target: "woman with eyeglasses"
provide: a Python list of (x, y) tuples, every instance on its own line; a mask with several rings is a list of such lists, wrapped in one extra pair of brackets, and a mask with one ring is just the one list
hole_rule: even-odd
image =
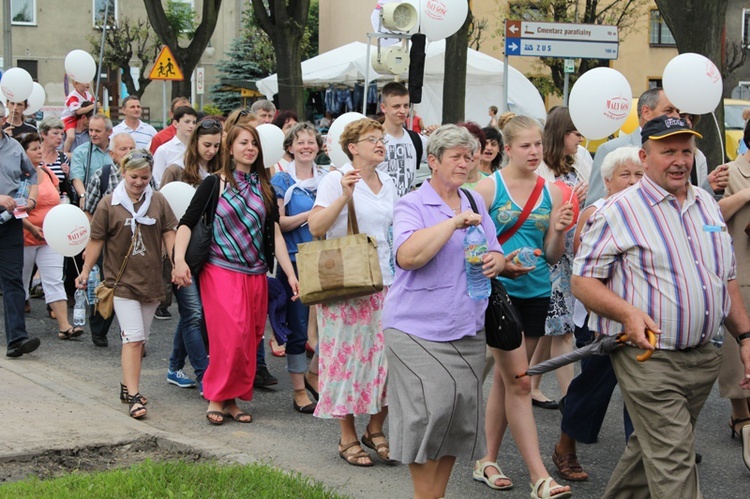
[[(316, 165), (314, 161), (322, 145), (322, 139), (315, 126), (307, 122), (296, 124), (287, 132), (283, 146), (292, 159), (285, 171), (277, 173), (271, 181), (276, 193), (280, 216), (279, 224), (285, 240), (293, 268), (297, 272), (296, 262), (297, 244), (313, 241), (308, 225), (308, 218), (315, 202), (318, 187), (327, 172)], [(287, 368), (291, 378), (294, 392), (293, 397), (293, 406), (295, 410), (304, 413), (314, 413), (315, 402), (311, 401), (305, 388), (309, 386), (313, 396), (317, 393), (318, 359), (315, 355), (310, 366), (309, 376), (312, 382), (308, 381), (308, 369), (306, 351), (309, 327), (315, 327), (308, 322), (313, 312), (311, 320), (315, 321), (314, 308), (306, 306), (298, 300), (291, 300), (292, 294), (286, 283), (288, 279), (280, 267), (277, 271), (277, 277), (284, 285), (289, 298), (287, 304), (287, 322), (291, 332), (285, 345)]]
[(63, 265), (64, 257), (49, 246), (46, 242), (43, 231), (44, 220), (48, 212), (60, 203), (58, 188), (59, 179), (43, 160), (43, 153), (40, 136), (33, 132), (20, 135), (18, 139), (32, 164), (37, 168), (38, 194), (36, 199), (30, 198), (32, 202), (27, 210), (28, 217), (22, 219), (24, 231), (24, 248), (23, 281), (26, 297), (26, 303), (29, 304), (29, 287), (35, 263), (41, 276), (45, 300), (58, 324), (58, 339), (65, 340), (81, 336), (84, 332), (82, 328), (69, 324), (68, 315), (67, 297), (64, 287)]
[[(173, 292), (178, 305), (179, 317), (174, 337), (172, 353), (170, 357), (167, 378), (168, 382), (181, 388), (191, 388), (197, 385), (201, 394), (203, 375), (208, 365), (208, 358), (203, 337), (204, 323), (202, 304), (196, 275), (192, 283), (187, 286), (174, 286)], [(173, 181), (181, 181), (197, 188), (207, 176), (220, 170), (222, 159), (221, 151), (222, 131), (221, 122), (211, 119), (204, 119), (195, 128), (188, 143), (184, 159), (184, 167), (173, 165), (167, 168), (162, 178), (161, 188)], [(188, 377), (183, 371), (186, 357), (188, 357), (195, 373), (195, 381)]]
[(384, 338), (381, 326), (381, 314), (386, 291), (393, 281), (393, 262), (391, 253), (393, 210), (398, 197), (395, 184), (390, 176), (376, 168), (385, 158), (385, 142), (383, 125), (371, 119), (363, 119), (347, 124), (338, 142), (351, 162), (325, 176), (319, 185), (315, 204), (307, 220), (313, 236), (331, 238), (347, 235), (348, 201), (353, 201), (360, 233), (366, 233), (377, 240), (378, 254), (384, 287), (383, 291), (364, 297), (332, 301), (318, 305), (319, 395), (315, 416), (322, 418), (334, 418), (339, 420), (341, 432), (338, 448), (339, 456), (352, 466), (371, 466), (375, 463), (360, 444), (354, 420), (356, 415), (369, 415), (369, 420), (361, 439), (363, 445), (374, 450), (381, 461), (391, 464), (388, 442), (383, 433), (383, 426), (387, 413), (385, 398), (385, 387), (387, 368), (384, 350)]
[(90, 271), (105, 247), (103, 271), (104, 282), (107, 287), (114, 287), (114, 311), (120, 324), (122, 344), (121, 360), (123, 377), (121, 385), (121, 400), (128, 403), (130, 416), (137, 419), (147, 415), (147, 400), (139, 391), (142, 357), (156, 309), (164, 297), (165, 291), (161, 278), (153, 278), (162, 274), (162, 244), (170, 255), (174, 244), (177, 221), (165, 197), (150, 186), (153, 167), (153, 157), (146, 149), (137, 149), (130, 152), (121, 163), (122, 180), (111, 194), (104, 196), (98, 205), (91, 222), (91, 238), (85, 249), (85, 259), (81, 273), (76, 282), (78, 288), (85, 289)]
[(222, 169), (206, 178), (199, 186), (178, 228), (174, 256), (173, 283), (185, 287), (191, 285), (193, 277), (184, 257), (193, 231), (213, 195), (218, 192), (212, 227), (212, 237), (208, 259), (200, 273), (199, 283), (209, 341), (210, 362), (203, 376), (203, 395), (209, 402), (206, 417), (210, 424), (222, 425), (228, 417), (240, 423), (252, 423), (253, 417), (238, 406), (236, 399), (252, 401), (256, 367), (256, 351), (264, 333), (268, 304), (268, 287), (266, 274), (273, 269), (274, 255), (288, 278), (288, 283), (294, 297), (299, 293), (299, 286), (278, 223), (278, 210), (276, 200), (263, 160), (259, 137), (255, 128), (246, 124), (238, 124), (230, 129), (223, 147)]
[[(592, 162), (590, 154), (581, 146), (582, 136), (575, 127), (567, 107), (561, 106), (550, 111), (545, 124), (543, 139), (543, 161), (537, 170), (537, 174), (560, 187), (565, 199), (575, 201), (581, 206), (585, 201)], [(550, 265), (551, 295), (544, 336), (540, 340), (530, 361), (530, 365), (573, 351), (573, 334), (575, 327), (573, 320), (574, 299), (571, 289), (572, 264), (574, 256), (573, 244), (575, 229), (575, 224), (569, 227), (565, 235), (565, 251), (557, 263)], [(541, 376), (532, 376), (532, 400), (535, 406), (550, 409), (557, 409), (557, 403), (547, 398), (540, 390)], [(568, 387), (574, 376), (574, 364), (570, 364), (555, 371), (562, 396), (566, 395)]]

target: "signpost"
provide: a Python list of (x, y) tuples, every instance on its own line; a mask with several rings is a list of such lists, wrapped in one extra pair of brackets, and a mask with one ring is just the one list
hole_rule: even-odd
[(196, 71), (195, 85), (196, 85), (196, 94), (200, 96), (200, 110), (203, 111), (203, 96), (205, 92), (205, 68), (201, 67), (197, 67), (195, 71)]
[(157, 58), (148, 77), (151, 80), (163, 80), (163, 126), (167, 127), (167, 112), (166, 81), (180, 81), (184, 80), (184, 76), (169, 47), (165, 45), (162, 49)]
[[(619, 42), (618, 26), (584, 24), (518, 21), (505, 20), (505, 71), (507, 76), (508, 56), (517, 56), (565, 58), (565, 78), (564, 101), (567, 106), (567, 87), (569, 75), (574, 72), (574, 62), (568, 60), (579, 58), (614, 60), (618, 58)], [(505, 101), (502, 106), (507, 110), (507, 80), (504, 90)]]

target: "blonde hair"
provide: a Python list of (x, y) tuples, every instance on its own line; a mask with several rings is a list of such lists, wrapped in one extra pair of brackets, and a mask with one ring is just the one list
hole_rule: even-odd
[(348, 124), (340, 136), (339, 143), (342, 149), (349, 159), (352, 160), (353, 156), (348, 147), (349, 144), (356, 143), (362, 135), (373, 130), (384, 132), (384, 126), (377, 121), (369, 118), (364, 118)]
[(123, 171), (131, 171), (140, 170), (144, 168), (149, 168), (149, 171), (153, 171), (154, 160), (150, 152), (146, 149), (135, 149), (129, 152), (128, 152), (121, 162), (121, 167)]
[(503, 129), (503, 138), (506, 145), (510, 146), (517, 138), (520, 133), (526, 130), (535, 129), (539, 131), (541, 137), (543, 134), (543, 130), (541, 124), (536, 119), (526, 116), (520, 115), (522, 116), (516, 116), (509, 120)]

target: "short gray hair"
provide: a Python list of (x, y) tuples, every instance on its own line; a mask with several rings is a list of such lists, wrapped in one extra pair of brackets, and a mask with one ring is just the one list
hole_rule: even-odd
[(50, 116), (43, 119), (38, 126), (38, 130), (41, 135), (46, 135), (50, 130), (55, 129), (65, 129), (62, 120), (58, 117), (54, 116)]
[(639, 154), (640, 148), (633, 146), (625, 146), (616, 149), (605, 156), (600, 169), (601, 176), (604, 181), (611, 180), (614, 172), (618, 167), (631, 162), (635, 164), (642, 164)]
[(104, 121), (105, 125), (105, 130), (109, 132), (113, 129), (112, 121), (104, 115), (102, 114), (94, 114), (89, 120), (89, 122), (96, 119), (100, 119)]
[(1, 99), (0, 102), (0, 115), (1, 117), (5, 117), (6, 109), (4, 104)]
[(268, 100), (262, 99), (264, 100), (259, 100), (253, 103), (249, 111), (255, 114), (260, 110), (268, 111), (274, 113), (276, 112), (276, 108), (273, 102)]
[(640, 120), (642, 114), (642, 110), (644, 106), (648, 107), (650, 110), (654, 110), (657, 106), (661, 97), (664, 88), (658, 87), (647, 89), (639, 98), (637, 104), (637, 115)]
[(465, 148), (470, 150), (472, 156), (476, 153), (479, 148), (479, 141), (465, 128), (452, 124), (448, 124), (440, 127), (431, 134), (427, 146), (427, 154), (435, 156), (440, 161), (442, 161), (442, 157), (446, 150), (457, 148)]

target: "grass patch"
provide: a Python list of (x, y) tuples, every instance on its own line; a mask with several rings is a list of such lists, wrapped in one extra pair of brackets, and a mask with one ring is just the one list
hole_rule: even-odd
[(132, 498), (233, 498), (237, 497), (333, 499), (345, 498), (326, 486), (298, 473), (286, 473), (265, 464), (241, 465), (223, 465), (215, 462), (201, 463), (190, 463), (169, 461), (157, 462), (148, 460), (128, 468), (96, 473), (75, 473), (45, 481), (33, 478), (0, 486), (0, 498), (73, 498), (90, 497), (113, 498), (127, 497)]

